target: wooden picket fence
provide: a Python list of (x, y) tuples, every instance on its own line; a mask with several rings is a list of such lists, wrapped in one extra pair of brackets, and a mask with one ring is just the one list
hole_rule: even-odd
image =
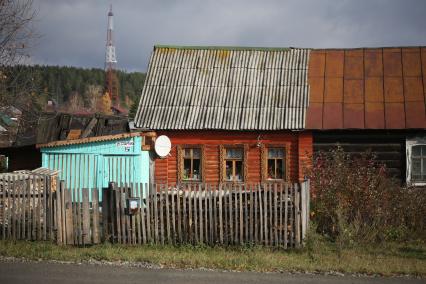
[(9, 173), (0, 175), (0, 233), (1, 239), (26, 240), (52, 240), (55, 236), (55, 229), (54, 206), (55, 202), (54, 193), (56, 186), (49, 175), (34, 174)]
[[(52, 189), (50, 177), (16, 177), (4, 180), (0, 177), (0, 235), (2, 239), (50, 240), (59, 244), (80, 245), (96, 244), (104, 241), (123, 244), (192, 244), (225, 245), (256, 244), (286, 248), (300, 246), (308, 228), (309, 218), (309, 181), (298, 184), (248, 184), (214, 186), (206, 184), (171, 186), (159, 184), (149, 184), (117, 185), (113, 183), (101, 192), (97, 189), (67, 188), (63, 181), (57, 183), (60, 185)], [(135, 210), (129, 209), (129, 200), (140, 203)]]
[[(210, 245), (221, 244), (225, 245), (258, 244), (270, 246), (279, 246), (284, 248), (300, 246), (308, 228), (309, 220), (309, 181), (299, 184), (278, 184), (228, 185), (212, 186), (204, 184), (177, 186), (139, 184), (133, 187), (125, 186), (117, 186), (113, 183), (103, 193), (103, 210), (104, 237), (111, 242), (125, 244), (143, 244), (147, 243), (168, 244), (195, 244), (202, 243)], [(135, 215), (129, 215), (126, 200), (135, 196), (142, 202)], [(140, 199), (144, 192), (148, 193), (144, 198)]]

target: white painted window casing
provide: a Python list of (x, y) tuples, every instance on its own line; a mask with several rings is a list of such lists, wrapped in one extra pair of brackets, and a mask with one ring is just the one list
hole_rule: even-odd
[(407, 138), (406, 143), (406, 165), (407, 163), (406, 172), (406, 179), (407, 185), (412, 186), (426, 186), (426, 137), (414, 137), (412, 138)]

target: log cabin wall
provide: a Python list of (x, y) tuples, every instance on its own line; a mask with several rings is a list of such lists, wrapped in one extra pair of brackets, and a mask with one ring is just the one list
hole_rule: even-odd
[(405, 153), (406, 149), (405, 144), (407, 133), (402, 131), (357, 131), (353, 130), (351, 131), (329, 131), (315, 132), (313, 135), (313, 144), (314, 154), (316, 154), (320, 151), (326, 152), (340, 145), (345, 152), (352, 155), (359, 155), (364, 152), (369, 151), (376, 155), (376, 161), (386, 165), (387, 171), (390, 176), (397, 179), (402, 183), (405, 183), (406, 161), (406, 157)]
[[(247, 160), (246, 164), (247, 178), (244, 178), (244, 182), (253, 183), (263, 182), (262, 177), (262, 147), (268, 147), (268, 145), (285, 145), (288, 157), (286, 157), (286, 168), (288, 180), (294, 182), (303, 179), (305, 168), (310, 166), (311, 162), (312, 148), (312, 134), (309, 132), (249, 132), (237, 131), (233, 132), (229, 131), (158, 131), (158, 135), (167, 135), (170, 139), (172, 143), (172, 149), (169, 156), (163, 159), (159, 158), (155, 158), (155, 182), (160, 183), (176, 184), (178, 181), (178, 160), (177, 149), (179, 145), (204, 145), (204, 175), (203, 182), (211, 184), (218, 184), (220, 181), (220, 149), (221, 145), (244, 145), (247, 152), (246, 155)], [(261, 146), (257, 145), (260, 140)]]

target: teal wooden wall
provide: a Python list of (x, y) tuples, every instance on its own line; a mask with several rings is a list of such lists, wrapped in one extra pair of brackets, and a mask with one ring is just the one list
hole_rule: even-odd
[(68, 188), (98, 188), (107, 187), (110, 181), (120, 184), (145, 183), (149, 183), (149, 152), (141, 150), (141, 137), (137, 136), (122, 139), (61, 146), (41, 148), (42, 158), (42, 166), (51, 169), (59, 170), (60, 179), (64, 180)]

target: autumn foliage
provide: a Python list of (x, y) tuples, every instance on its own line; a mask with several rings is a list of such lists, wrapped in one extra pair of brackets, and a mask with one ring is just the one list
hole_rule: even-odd
[(426, 238), (426, 200), (425, 189), (401, 187), (398, 183), (387, 176), (386, 167), (376, 162), (374, 156), (370, 152), (356, 157), (347, 154), (339, 147), (327, 153), (320, 153), (314, 158), (313, 167), (309, 172), (312, 188), (312, 211), (313, 219), (317, 226), (319, 232), (334, 239), (342, 238), (350, 242), (378, 242), (391, 239)]

